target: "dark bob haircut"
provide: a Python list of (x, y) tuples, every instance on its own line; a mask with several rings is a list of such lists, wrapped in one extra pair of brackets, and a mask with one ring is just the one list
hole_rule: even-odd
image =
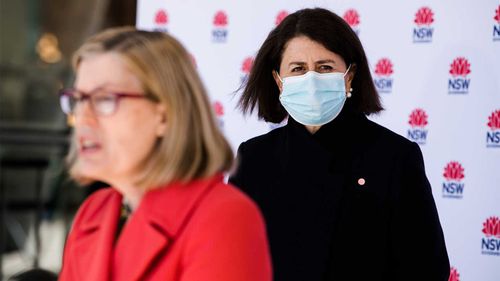
[(287, 43), (292, 39), (299, 36), (305, 36), (321, 44), (327, 49), (341, 56), (347, 65), (351, 64), (355, 65), (355, 74), (352, 82), (353, 94), (344, 106), (343, 111), (348, 110), (356, 112), (361, 112), (367, 115), (383, 110), (378, 94), (374, 86), (365, 53), (358, 37), (347, 23), (340, 17), (331, 11), (321, 8), (303, 9), (289, 15), (276, 27), (271, 31), (258, 52), (242, 95), (238, 103), (244, 113), (252, 112), (258, 104), (258, 117), (268, 122), (281, 123), (288, 115), (279, 100), (279, 90), (272, 74), (273, 69), (279, 72), (282, 55)]

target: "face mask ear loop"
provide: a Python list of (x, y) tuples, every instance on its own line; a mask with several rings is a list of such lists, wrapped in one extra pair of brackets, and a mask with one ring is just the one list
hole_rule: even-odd
[(343, 77), (345, 77), (349, 71), (352, 64), (350, 64), (347, 69), (343, 75)]
[[(352, 97), (352, 93), (353, 89), (351, 88), (347, 90), (346, 95), (347, 98), (351, 98)], [(350, 64), (345, 72), (343, 76), (345, 79), (345, 77), (349, 71), (352, 64)]]
[(275, 69), (274, 71), (281, 83), (283, 83), (283, 81), (279, 74)]

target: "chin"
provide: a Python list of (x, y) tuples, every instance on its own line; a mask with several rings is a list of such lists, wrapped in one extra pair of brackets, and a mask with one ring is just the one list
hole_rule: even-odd
[(87, 179), (95, 180), (100, 181), (107, 182), (106, 179), (107, 177), (105, 176), (107, 173), (104, 167), (99, 167), (96, 165), (88, 164), (80, 162), (76, 170), (76, 174), (80, 177)]

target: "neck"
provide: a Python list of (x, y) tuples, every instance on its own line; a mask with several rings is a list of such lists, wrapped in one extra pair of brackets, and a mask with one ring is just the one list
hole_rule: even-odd
[(321, 127), (322, 126), (315, 126), (305, 125), (305, 127), (311, 134), (315, 134)]
[(114, 184), (112, 185), (114, 189), (121, 193), (127, 203), (129, 204), (132, 211), (136, 210), (140, 203), (143, 197), (145, 192), (137, 187), (133, 185), (128, 184), (118, 183), (119, 184)]

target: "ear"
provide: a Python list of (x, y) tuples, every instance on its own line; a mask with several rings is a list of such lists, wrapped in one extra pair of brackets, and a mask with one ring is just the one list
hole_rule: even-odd
[(279, 89), (280, 93), (282, 92), (283, 86), (282, 88), (282, 83), (278, 74), (277, 71), (273, 70), (272, 73), (274, 79)]
[(353, 63), (350, 68), (348, 73), (345, 75), (345, 79), (346, 87), (347, 90), (351, 88), (351, 85), (355, 75), (357, 66), (355, 65), (357, 64)]
[(167, 114), (165, 106), (161, 104), (157, 104), (156, 107), (157, 115), (156, 134), (159, 138), (163, 137), (167, 129)]

